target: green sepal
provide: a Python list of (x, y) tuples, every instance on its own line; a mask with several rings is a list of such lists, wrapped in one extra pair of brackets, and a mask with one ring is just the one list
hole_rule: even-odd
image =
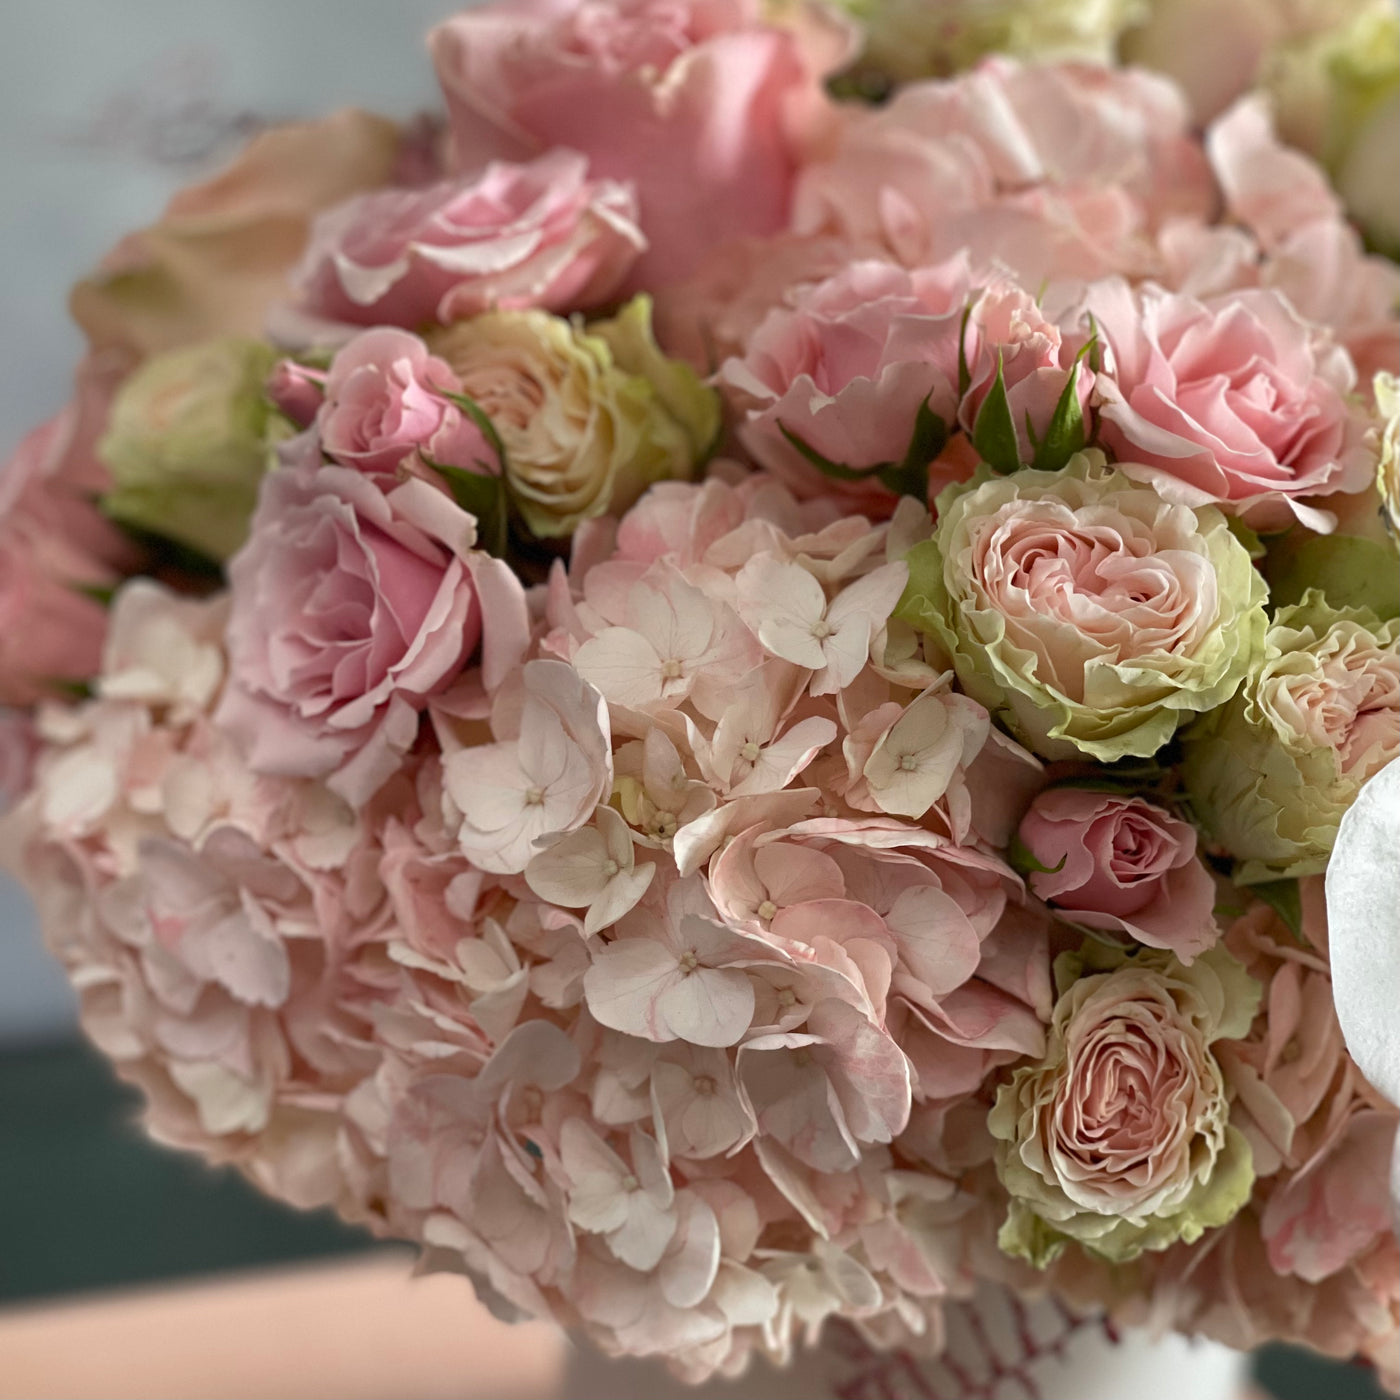
[(469, 417), (481, 432), (496, 455), (501, 473), (505, 473), (507, 462), (506, 449), (500, 436), (489, 416), (474, 399), (467, 395), (444, 390), (440, 393)]
[(498, 476), (471, 472), (459, 467), (423, 459), (443, 479), (456, 503), (476, 519), (479, 545), (498, 559), (505, 556), (509, 537), (509, 513), (506, 499), (504, 478)]
[(1250, 891), (1270, 907), (1299, 942), (1303, 942), (1301, 892), (1297, 878), (1290, 878), (1254, 884), (1248, 887)]
[(1034, 470), (1060, 471), (1073, 457), (1088, 446), (1088, 434), (1078, 393), (1078, 384), (1081, 364), (1096, 343), (1096, 338), (1090, 338), (1076, 356), (1044, 437), (1037, 443), (1031, 465)]
[(843, 481), (861, 481), (875, 479), (897, 495), (908, 495), (926, 504), (928, 493), (928, 464), (941, 453), (948, 440), (949, 432), (945, 419), (933, 411), (926, 400), (918, 410), (908, 447), (900, 462), (880, 462), (867, 467), (857, 468), (830, 460), (811, 446), (798, 434), (780, 422), (778, 427), (785, 440), (811, 465), (830, 478)]
[(1007, 860), (1013, 869), (1024, 876), (1035, 873), (1057, 873), (1062, 870), (1067, 859), (1067, 852), (1054, 867), (1048, 867), (1042, 864), (1024, 843), (1018, 835), (1013, 835), (1007, 851)]
[(999, 353), (997, 374), (992, 386), (977, 413), (970, 439), (979, 456), (999, 474), (1008, 475), (1021, 469), (1020, 447), (1005, 385), (1002, 361)]

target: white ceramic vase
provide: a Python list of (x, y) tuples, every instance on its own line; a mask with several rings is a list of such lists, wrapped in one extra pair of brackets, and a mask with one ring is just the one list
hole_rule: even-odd
[(939, 1360), (917, 1360), (904, 1353), (875, 1353), (848, 1330), (841, 1330), (820, 1350), (800, 1352), (784, 1371), (759, 1363), (742, 1380), (688, 1387), (672, 1378), (661, 1364), (610, 1360), (586, 1348), (572, 1352), (562, 1400), (1184, 1400), (1240, 1400), (1246, 1393), (1246, 1357), (1218, 1344), (1172, 1336), (1156, 1339), (1137, 1333), (1117, 1335), (1098, 1320), (1076, 1321), (1049, 1303), (1022, 1306), (1003, 1298), (980, 1298), (976, 1308), (953, 1308), (948, 1313), (948, 1345)]

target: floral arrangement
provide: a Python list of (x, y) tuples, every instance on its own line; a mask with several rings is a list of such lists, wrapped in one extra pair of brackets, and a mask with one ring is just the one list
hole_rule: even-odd
[[(1351, 945), (1327, 912), (1323, 873), (1362, 786), (1400, 754), (1397, 564), (1400, 332), (1395, 199), (1373, 188), (1397, 93), (1395, 14), (1383, 3), (1287, 32), (1283, 10), (1203, 73), (1184, 54), (1192, 4), (772, 4), (751, 0), (502, 0), (444, 23), (429, 41), (448, 115), (407, 129), (357, 111), (260, 135), (229, 171), (182, 194), (73, 293), (89, 346), (69, 408), (26, 438), (0, 481), (3, 842), (80, 994), (87, 1034), (146, 1095), (152, 1134), (241, 1169), (266, 1191), (414, 1241), (502, 1313), (553, 1317), (614, 1354), (664, 1355), (691, 1380), (776, 1358), (842, 1318), (878, 1347), (938, 1348), (942, 1305), (988, 1282), (1243, 1347), (1276, 1337), (1371, 1361), (1397, 1384), (1400, 1261), (1386, 1177), (1396, 1130), (1394, 1040), (1354, 1032), (1331, 975)], [(1114, 54), (1196, 77), (1193, 90)]]

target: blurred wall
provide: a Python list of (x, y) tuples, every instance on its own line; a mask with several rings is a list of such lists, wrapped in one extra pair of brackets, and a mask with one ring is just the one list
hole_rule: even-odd
[[(82, 340), (65, 315), (67, 289), (123, 232), (154, 220), (171, 191), (226, 160), (252, 121), (312, 115), (351, 103), (405, 117), (437, 101), (422, 38), (432, 23), (463, 6), (450, 0), (27, 0), (6, 0), (0, 54), (0, 294), (0, 452), (6, 456), (27, 428), (63, 404)], [(62, 975), (42, 951), (22, 892), (0, 882), (0, 1046), (39, 1042), (72, 1032), (72, 1001)]]

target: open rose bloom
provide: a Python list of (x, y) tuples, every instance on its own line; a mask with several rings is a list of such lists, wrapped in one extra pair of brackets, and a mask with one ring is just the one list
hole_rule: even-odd
[(499, 0), (448, 20), (430, 38), (446, 111), (432, 138), (361, 116), (273, 134), (118, 250), (74, 299), (91, 343), (70, 408), (23, 441), (0, 483), (0, 854), (27, 881), (95, 1042), (145, 1094), (152, 1134), (240, 1169), (269, 1193), (416, 1243), (499, 1313), (552, 1318), (612, 1356), (661, 1357), (695, 1383), (855, 1330), (868, 1348), (935, 1356), (948, 1307), (988, 1284), (1242, 1348), (1281, 1338), (1368, 1363), (1400, 1385), (1400, 1261), (1388, 1184), (1400, 1070), (1393, 1015), (1366, 985), (1355, 919), (1328, 925), (1322, 880), (1400, 746), (1395, 470), (1400, 268), (1366, 247), (1319, 164), (1276, 138), (1265, 99), (1247, 92), (1203, 126), (1170, 78), (1105, 61), (1119, 31), (1046, 54), (1059, 22), (912, 43), (941, 66), (865, 103), (879, 51), (835, 11), (805, 0)]

